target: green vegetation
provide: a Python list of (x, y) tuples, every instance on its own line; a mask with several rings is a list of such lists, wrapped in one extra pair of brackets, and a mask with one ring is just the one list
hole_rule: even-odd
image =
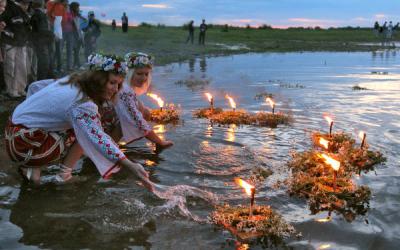
[[(253, 52), (284, 52), (307, 51), (371, 51), (383, 48), (379, 45), (365, 45), (365, 43), (378, 43), (382, 40), (374, 36), (372, 29), (351, 28), (331, 29), (307, 29), (303, 28), (277, 29), (272, 29), (267, 26), (260, 28), (242, 28), (226, 26), (220, 26), (210, 25), (206, 35), (206, 46), (200, 46), (197, 44), (198, 32), (198, 27), (195, 31), (195, 44), (185, 44), (187, 36), (187, 31), (182, 27), (167, 27), (163, 25), (153, 25), (144, 23), (138, 27), (130, 27), (128, 33), (122, 33), (120, 28), (113, 32), (110, 26), (102, 26), (102, 36), (101, 36), (98, 47), (100, 51), (106, 51), (112, 53), (123, 54), (132, 50), (150, 53), (156, 56), (157, 65), (162, 65), (173, 62), (177, 62), (204, 55), (209, 55), (213, 56), (235, 54)], [(400, 40), (398, 35), (395, 39)]]

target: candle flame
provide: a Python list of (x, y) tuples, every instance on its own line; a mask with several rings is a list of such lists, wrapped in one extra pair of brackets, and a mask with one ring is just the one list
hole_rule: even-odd
[(161, 109), (164, 105), (164, 101), (157, 95), (152, 93), (147, 93), (148, 96), (157, 101), (158, 104)]
[(327, 217), (327, 218), (316, 219), (315, 221), (322, 223), (329, 222), (332, 220), (331, 217)]
[(272, 109), (275, 105), (274, 101), (270, 98), (268, 98), (270, 97), (266, 98), (266, 102), (268, 102)]
[(145, 160), (145, 163), (143, 163), (147, 166), (151, 167), (156, 165), (156, 162), (149, 160)]
[(340, 167), (340, 162), (332, 158), (325, 154), (319, 154), (319, 157), (323, 158), (326, 161), (324, 162), (328, 164), (336, 171), (338, 171)]
[(320, 246), (318, 247), (320, 248), (317, 248), (322, 250), (323, 249), (327, 249), (331, 247), (331, 245), (329, 244), (324, 244)]
[(120, 141), (118, 144), (121, 146), (125, 146), (127, 143), (124, 141)]
[(362, 140), (364, 138), (365, 134), (365, 132), (364, 131), (360, 131), (359, 134), (359, 136)]
[(319, 144), (321, 145), (326, 149), (328, 149), (329, 145), (328, 147), (329, 143), (329, 141), (321, 137), (319, 140)]
[(235, 182), (238, 183), (236, 184), (244, 188), (247, 195), (251, 196), (251, 190), (255, 188), (254, 186), (239, 178), (235, 178)]
[(206, 96), (209, 102), (211, 102), (213, 97), (210, 93), (205, 93)]
[(236, 104), (233, 99), (233, 98), (228, 95), (224, 96), (229, 100), (230, 104), (233, 109), (236, 109)]
[(324, 115), (325, 120), (329, 123), (327, 124), (331, 124), (333, 121), (334, 120), (330, 117), (326, 115), (325, 117)]

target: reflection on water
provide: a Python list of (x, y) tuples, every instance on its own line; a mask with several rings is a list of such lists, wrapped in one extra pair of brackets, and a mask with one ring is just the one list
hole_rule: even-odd
[(206, 58), (207, 57), (203, 56), (200, 58), (200, 71), (204, 73), (207, 71), (207, 67)]
[[(52, 186), (36, 189), (20, 185), (20, 179), (2, 150), (0, 154), (3, 164), (0, 168), (0, 218), (0, 245), (12, 248), (64, 248), (117, 249), (141, 247), (145, 249), (189, 249), (196, 245), (197, 249), (233, 249), (241, 245), (225, 244), (233, 238), (221, 230), (214, 230), (214, 226), (204, 223), (215, 202), (227, 202), (233, 205), (247, 203), (248, 199), (232, 182), (236, 176), (247, 180), (253, 168), (260, 167), (269, 168), (275, 173), (257, 188), (257, 204), (270, 205), (277, 210), (305, 236), (301, 239), (290, 239), (287, 243), (290, 247), (302, 249), (317, 249), (325, 246), (331, 249), (396, 249), (400, 243), (399, 233), (399, 222), (400, 150), (400, 71), (397, 52), (392, 50), (372, 53), (287, 53), (251, 54), (212, 58), (201, 57), (180, 65), (174, 64), (154, 69), (154, 88), (166, 99), (182, 106), (182, 124), (176, 126), (154, 125), (157, 135), (173, 140), (176, 145), (164, 151), (154, 151), (154, 145), (143, 140), (124, 146), (128, 157), (143, 164), (158, 187), (156, 194), (151, 194), (136, 185), (134, 176), (124, 171), (110, 180), (101, 180), (92, 164), (87, 160), (79, 174), (89, 177), (86, 182), (57, 187)], [(314, 216), (310, 215), (305, 202), (288, 196), (283, 187), (275, 187), (276, 181), (285, 179), (289, 174), (286, 165), (293, 150), (300, 151), (310, 148), (310, 132), (314, 130), (328, 131), (329, 127), (322, 116), (328, 113), (334, 118), (334, 131), (343, 130), (357, 136), (360, 130), (366, 131), (369, 145), (374, 149), (381, 150), (388, 158), (387, 164), (378, 168), (376, 172), (358, 177), (355, 182), (371, 186), (373, 196), (367, 224), (361, 219), (350, 224), (333, 215), (321, 214)], [(261, 92), (272, 93), (279, 104), (279, 111), (292, 113), (295, 121), (291, 126), (281, 126), (276, 129), (244, 126), (217, 126), (204, 119), (193, 119), (192, 110), (206, 106), (204, 91), (213, 93), (216, 106), (228, 108), (225, 93), (231, 94), (240, 107), (250, 112), (270, 109), (265, 103), (253, 98)], [(182, 79), (200, 79), (204, 74), (213, 79), (206, 85), (207, 89), (189, 88), (174, 83)], [(242, 245), (243, 249), (261, 249), (259, 245)], [(353, 91), (352, 87), (356, 84), (369, 90)], [(387, 74), (376, 74), (371, 72), (387, 72)], [(196, 60), (200, 68), (196, 69)]]
[(196, 59), (194, 58), (192, 58), (188, 60), (189, 67), (189, 71), (192, 72), (194, 72), (194, 70)]
[(227, 130), (226, 135), (226, 140), (230, 142), (234, 142), (235, 140), (235, 130), (237, 126), (235, 124), (231, 124)]

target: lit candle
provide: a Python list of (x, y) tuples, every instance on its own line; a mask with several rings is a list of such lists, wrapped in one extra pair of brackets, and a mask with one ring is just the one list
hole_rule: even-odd
[(239, 178), (235, 178), (235, 182), (240, 186), (244, 188), (247, 195), (251, 196), (250, 205), (249, 217), (251, 217), (252, 216), (254, 203), (255, 197), (255, 188), (254, 186)]
[(366, 133), (362, 131), (359, 133), (359, 136), (362, 140), (360, 148), (363, 149), (363, 148), (365, 144), (366, 137)]
[(210, 108), (213, 109), (214, 104), (214, 100), (212, 95), (209, 93), (205, 93), (206, 96), (210, 104)]
[(270, 98), (268, 98), (270, 97), (266, 98), (266, 100), (270, 105), (272, 109), (272, 114), (274, 114), (275, 106), (275, 105), (274, 101)]
[(326, 149), (330, 148), (329, 147), (329, 141), (321, 137), (319, 140), (319, 144), (321, 145)]
[(336, 190), (336, 185), (337, 173), (340, 167), (340, 162), (332, 158), (325, 154), (318, 154), (318, 156), (324, 159), (325, 163), (331, 166), (334, 171), (334, 176), (333, 185), (334, 193)]
[(150, 93), (147, 93), (148, 96), (157, 101), (157, 102), (159, 106), (161, 111), (162, 111), (164, 104), (164, 102), (158, 95)]
[(328, 123), (330, 127), (329, 129), (329, 133), (330, 137), (332, 136), (332, 132), (333, 122), (332, 118), (331, 118), (328, 116), (324, 116), (324, 117)]
[(229, 100), (230, 105), (232, 108), (234, 112), (236, 108), (236, 104), (233, 99), (233, 98), (228, 95), (224, 96)]

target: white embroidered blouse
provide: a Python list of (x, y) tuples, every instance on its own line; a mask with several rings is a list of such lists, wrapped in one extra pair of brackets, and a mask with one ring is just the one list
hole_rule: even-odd
[(82, 95), (77, 87), (57, 81), (46, 86), (30, 96), (16, 108), (12, 116), (12, 122), (15, 124), (21, 124), (29, 128), (40, 128), (46, 131), (61, 131), (73, 128), (78, 141), (85, 153), (95, 164), (102, 177), (106, 177), (110, 174), (118, 171), (120, 167), (116, 166), (117, 162), (126, 158), (124, 154), (110, 136), (103, 131), (97, 105), (92, 101)]
[(124, 82), (123, 86), (118, 95), (118, 99), (116, 103), (115, 108), (117, 114), (121, 125), (123, 136), (122, 140), (127, 143), (129, 143), (145, 136), (153, 129), (143, 117), (142, 113), (140, 112), (139, 107), (141, 104), (132, 88), (128, 84)]

